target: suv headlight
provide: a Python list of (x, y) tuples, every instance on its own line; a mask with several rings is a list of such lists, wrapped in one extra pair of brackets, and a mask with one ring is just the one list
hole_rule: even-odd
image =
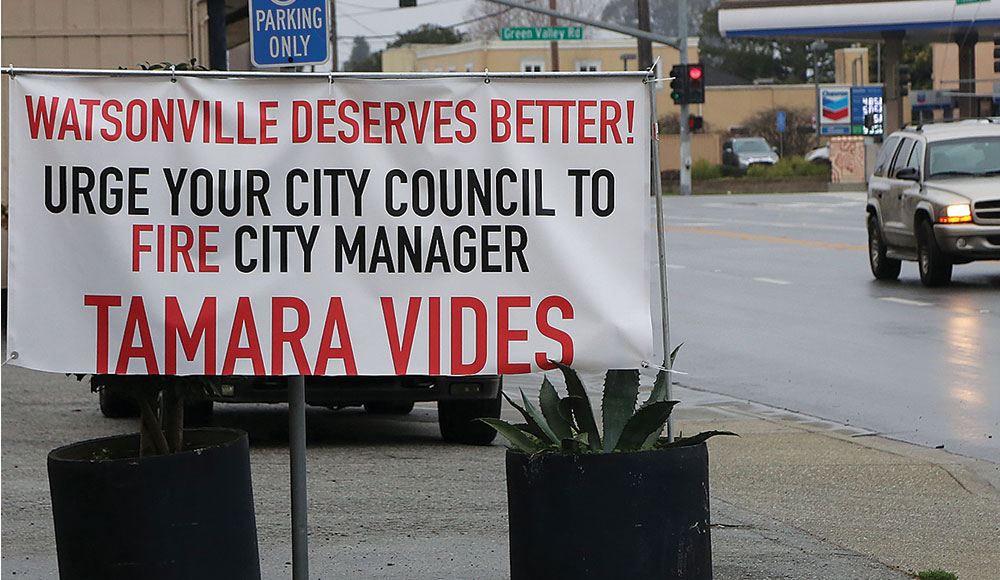
[(969, 204), (953, 204), (945, 207), (943, 213), (938, 219), (939, 223), (951, 224), (958, 223), (966, 223), (972, 221), (971, 208)]

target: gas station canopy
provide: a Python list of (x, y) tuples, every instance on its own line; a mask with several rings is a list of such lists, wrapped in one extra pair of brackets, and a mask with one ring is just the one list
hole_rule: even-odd
[(980, 0), (823, 0), (803, 1), (781, 0), (722, 0), (718, 20), (720, 33), (725, 37), (758, 37), (799, 35), (862, 41), (880, 41), (884, 32), (905, 31), (907, 39), (917, 42), (952, 42), (971, 29), (979, 30), (981, 37), (1000, 31), (1000, 1)]

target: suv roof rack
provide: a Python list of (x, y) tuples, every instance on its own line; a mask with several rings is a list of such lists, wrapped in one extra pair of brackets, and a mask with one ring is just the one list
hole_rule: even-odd
[(932, 126), (951, 125), (959, 123), (990, 123), (988, 124), (1000, 123), (1000, 118), (996, 117), (972, 117), (968, 118), (946, 119), (925, 122), (921, 122), (914, 125), (907, 123), (900, 130), (910, 130), (918, 132), (922, 132), (925, 127)]

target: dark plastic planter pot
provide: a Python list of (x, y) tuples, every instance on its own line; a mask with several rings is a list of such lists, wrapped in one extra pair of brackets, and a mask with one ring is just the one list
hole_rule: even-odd
[(509, 516), (511, 580), (610, 578), (712, 580), (709, 516), (708, 453), (705, 443), (694, 446), (645, 452), (574, 455), (547, 455), (534, 458), (509, 450), (506, 459)]
[(250, 470), (248, 438), (245, 432), (227, 429), (198, 429), (185, 431), (185, 451), (177, 454), (137, 458), (138, 434), (90, 440), (55, 449), (48, 455), (48, 469), (60, 576), (61, 580), (86, 579), (213, 579), (225, 578), (260, 579), (260, 571)]

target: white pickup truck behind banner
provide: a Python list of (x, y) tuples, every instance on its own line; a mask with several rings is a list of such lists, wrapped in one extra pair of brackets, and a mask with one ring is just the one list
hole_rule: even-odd
[(529, 78), (426, 77), (405, 79), (330, 77), (117, 76), (109, 74), (70, 76), (21, 73), (10, 79), (9, 352), (17, 352), (16, 364), (39, 370), (77, 373), (249, 375), (431, 374), (521, 373), (550, 368), (549, 358), (586, 370), (636, 367), (651, 356), (649, 224), (650, 110), (648, 90), (638, 77), (606, 75)]

